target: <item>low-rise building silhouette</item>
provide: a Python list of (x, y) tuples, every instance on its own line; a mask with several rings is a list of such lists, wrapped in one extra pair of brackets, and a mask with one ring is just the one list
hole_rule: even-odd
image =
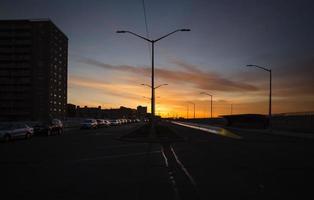
[(76, 105), (72, 104), (67, 104), (66, 112), (66, 116), (71, 118), (76, 117)]
[(148, 117), (147, 116), (147, 107), (145, 106), (138, 106), (137, 109), (137, 117), (141, 119)]
[[(147, 117), (147, 107), (138, 106), (137, 109), (134, 109), (121, 106), (122, 107), (118, 108), (102, 109), (101, 106), (95, 107), (91, 107), (83, 106), (85, 107), (76, 106), (72, 104), (67, 104), (68, 110), (67, 117), (89, 118), (93, 118), (112, 119), (118, 119), (123, 118), (130, 119), (139, 118), (143, 119), (143, 118)], [(75, 112), (75, 116), (73, 115)]]
[(44, 120), (53, 117), (62, 118), (66, 115), (67, 92), (67, 74), (68, 52), (68, 38), (51, 20), (0, 20), (0, 114), (0, 121), (15, 120)]

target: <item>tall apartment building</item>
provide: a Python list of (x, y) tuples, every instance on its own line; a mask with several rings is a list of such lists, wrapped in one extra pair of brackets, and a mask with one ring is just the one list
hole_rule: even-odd
[(67, 93), (67, 74), (68, 52), (68, 38), (51, 20), (0, 20), (0, 121), (21, 120), (45, 120), (51, 118), (62, 118), (66, 115)]

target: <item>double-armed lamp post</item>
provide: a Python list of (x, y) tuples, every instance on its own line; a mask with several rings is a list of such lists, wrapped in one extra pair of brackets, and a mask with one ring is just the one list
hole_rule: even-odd
[(151, 113), (152, 117), (151, 119), (152, 123), (152, 127), (154, 127), (155, 109), (155, 89), (162, 86), (162, 85), (155, 87), (154, 84), (155, 86), (154, 79), (155, 81), (154, 72), (154, 44), (162, 39), (163, 39), (177, 32), (182, 31), (190, 31), (190, 29), (178, 29), (176, 30), (171, 32), (157, 39), (153, 40), (149, 39), (137, 34), (130, 31), (123, 30), (119, 30), (115, 32), (118, 33), (128, 33), (135, 36), (140, 38), (146, 41), (151, 43), (152, 49), (152, 56), (151, 75), (151, 85), (145, 85), (150, 87), (151, 89)]
[(256, 65), (245, 65), (248, 67), (253, 67), (261, 69), (265, 71), (269, 72), (269, 114), (268, 112), (269, 118), (269, 126), (271, 129), (271, 125), (272, 111), (272, 70), (267, 68)]

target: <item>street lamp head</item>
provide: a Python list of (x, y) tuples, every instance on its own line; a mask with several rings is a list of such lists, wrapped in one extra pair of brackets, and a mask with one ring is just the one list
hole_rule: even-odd
[(123, 30), (120, 30), (116, 31), (116, 33), (124, 33), (128, 32)]
[(192, 31), (189, 29), (180, 29), (180, 31)]
[(247, 67), (255, 67), (256, 65), (249, 64), (247, 65), (245, 66)]

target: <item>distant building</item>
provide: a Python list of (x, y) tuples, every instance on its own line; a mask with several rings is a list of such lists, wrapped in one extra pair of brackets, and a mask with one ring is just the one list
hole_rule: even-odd
[(0, 20), (0, 114), (0, 121), (9, 120), (43, 120), (51, 117), (62, 118), (66, 115), (67, 93), (67, 74), (68, 52), (68, 38), (54, 23), (49, 20)]
[[(134, 109), (121, 106), (120, 108), (102, 109), (101, 110), (101, 106), (95, 107), (89, 107), (85, 106), (83, 107), (77, 106), (74, 112), (73, 108), (75, 108), (75, 105), (71, 104), (68, 104), (68, 112), (67, 117), (71, 117), (73, 116), (69, 113), (73, 113), (75, 112), (75, 116), (81, 118), (92, 118), (113, 119), (119, 119), (124, 118), (129, 119), (142, 118), (138, 116), (143, 116), (143, 118), (147, 115), (147, 108), (145, 107), (139, 106), (138, 109)], [(139, 113), (140, 110), (140, 115)]]
[(139, 106), (137, 108), (137, 113), (138, 117), (137, 115), (138, 118), (143, 118), (147, 117), (147, 107)]
[(67, 104), (66, 113), (66, 117), (73, 117), (71, 118), (76, 117), (76, 105), (72, 104)]
[(76, 110), (77, 116), (77, 117), (84, 118), (102, 118), (102, 113), (101, 106), (95, 107), (89, 107), (85, 106), (83, 107), (77, 106)]
[(128, 119), (132, 118), (136, 118), (136, 110), (134, 109), (121, 106), (120, 108), (103, 109), (102, 112), (102, 117), (105, 118), (115, 119), (124, 118), (128, 118)]

